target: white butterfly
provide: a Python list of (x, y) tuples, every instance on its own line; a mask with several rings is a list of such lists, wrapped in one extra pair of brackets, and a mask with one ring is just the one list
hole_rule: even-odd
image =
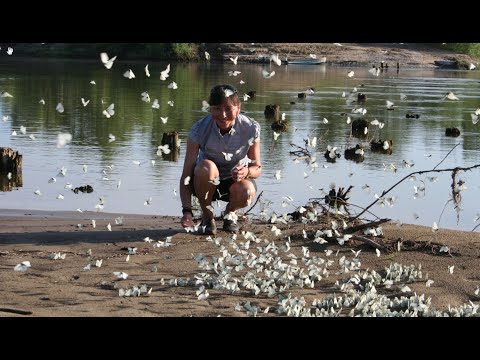
[(272, 225), (271, 231), (273, 232), (275, 236), (279, 236), (281, 234), (281, 230), (279, 229), (274, 225)]
[(126, 71), (123, 75), (124, 77), (128, 79), (132, 79), (136, 77), (135, 76), (132, 70), (130, 69)]
[(28, 261), (23, 261), (22, 263), (18, 264), (14, 267), (14, 271), (24, 272), (29, 268), (31, 267), (31, 263)]
[(386, 100), (386, 104), (387, 108), (388, 109), (390, 110), (394, 108), (394, 103), (388, 100)]
[(90, 100), (85, 101), (85, 99), (83, 98), (81, 98), (82, 103), (84, 107), (86, 107), (90, 101)]
[(114, 275), (118, 277), (116, 278), (122, 279), (126, 279), (128, 278), (128, 274), (124, 272), (113, 272)]
[(238, 71), (228, 71), (228, 75), (231, 76), (236, 76), (240, 74), (242, 72)]
[(479, 120), (479, 116), (474, 113), (471, 113), (472, 122), (473, 124), (477, 124)]
[(13, 48), (9, 47), (7, 49), (7, 53), (8, 55), (12, 55), (13, 53)]
[(219, 176), (218, 176), (213, 179), (214, 180), (208, 181), (211, 183), (216, 186), (218, 186), (220, 184), (220, 180)]
[(203, 100), (202, 101), (202, 109), (200, 109), (204, 112), (208, 112), (209, 110), (210, 105), (209, 104), (207, 101)]
[(150, 73), (148, 67), (148, 63), (145, 67), (145, 72), (147, 77), (150, 77)]
[(102, 62), (107, 69), (111, 69), (113, 65), (114, 60), (118, 57), (116, 56), (115, 56), (112, 58), (111, 59), (109, 58), (107, 53), (104, 52), (100, 54), (100, 57)]
[(233, 154), (229, 153), (223, 152), (221, 153), (223, 154), (226, 161), (231, 161)]
[(402, 93), (400, 93), (400, 100), (402, 100), (402, 101), (407, 99), (407, 95), (406, 95)]
[(45, 100), (43, 99), (42, 98), (39, 102), (40, 104), (45, 105)]
[(281, 178), (281, 170), (276, 170), (275, 173), (274, 177), (278, 180), (282, 179)]
[(171, 151), (168, 144), (164, 144), (166, 145), (162, 145), (158, 146), (157, 154), (159, 157), (162, 153), (163, 152), (165, 154), (169, 154)]
[(159, 103), (158, 99), (154, 99), (154, 102), (152, 104), (152, 108), (159, 109), (160, 106)]
[(109, 134), (108, 136), (109, 140), (107, 141), (112, 142), (116, 140), (116, 138), (113, 134)]
[(170, 100), (166, 103), (169, 103), (167, 104), (173, 107), (174, 105), (174, 101)]
[(173, 82), (169, 84), (168, 87), (170, 89), (174, 89), (174, 90), (178, 88), (178, 86), (176, 82)]
[(375, 76), (379, 76), (381, 70), (379, 69), (381, 68), (373, 67), (367, 71), (369, 72), (369, 73)]
[(234, 63), (232, 64), (237, 65), (238, 57), (237, 55), (235, 58), (230, 58), (232, 57), (228, 58)]
[(453, 274), (454, 269), (454, 265), (450, 266), (446, 266), (448, 267), (448, 272), (451, 274)]
[(168, 64), (165, 70), (161, 71), (160, 78), (160, 80), (165, 81), (169, 76), (170, 68), (170, 64)]
[(166, 124), (168, 120), (168, 117), (160, 117), (161, 120), (163, 124)]
[(440, 229), (439, 228), (436, 222), (434, 222), (432, 228), (432, 232), (436, 232)]
[(107, 229), (110, 231), (112, 231), (111, 225), (109, 222), (107, 225)]
[(459, 100), (459, 99), (454, 93), (450, 91), (450, 92), (447, 93), (443, 98), (443, 100), (447, 98), (447, 99), (452, 100)]
[(109, 118), (115, 114), (114, 107), (114, 103), (113, 103), (106, 109), (102, 111), (103, 115), (104, 115), (108, 118)]
[(377, 257), (380, 257), (381, 253), (379, 249), (377, 247), (376, 252)]
[(147, 91), (141, 93), (142, 101), (146, 102), (150, 102), (150, 97)]
[(354, 75), (354, 71), (349, 71), (347, 74), (348, 77), (352, 78)]
[(272, 54), (270, 57), (270, 61), (272, 61), (279, 66), (281, 66), (281, 60), (278, 55), (279, 54)]
[(274, 76), (275, 75), (275, 71), (273, 71), (269, 73), (267, 70), (263, 69), (262, 72), (262, 74), (263, 78), (268, 79)]
[(58, 113), (63, 113), (64, 111), (64, 107), (62, 103), (58, 103), (56, 107), (56, 111), (60, 112)]
[(12, 95), (6, 91), (1, 91), (0, 96), (1, 97), (13, 97), (13, 95)]
[(57, 137), (57, 148), (63, 148), (64, 146), (72, 141), (72, 135), (68, 133), (59, 133)]
[(92, 81), (91, 79), (90, 84), (96, 85), (96, 83), (93, 79)]
[(209, 61), (211, 57), (209, 53), (206, 51), (204, 52), (205, 56), (205, 58), (208, 62)]

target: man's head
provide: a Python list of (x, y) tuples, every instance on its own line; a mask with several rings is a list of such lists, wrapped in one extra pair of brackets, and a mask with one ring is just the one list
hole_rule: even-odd
[(216, 121), (218, 126), (222, 129), (232, 126), (233, 122), (240, 112), (241, 103), (237, 91), (233, 86), (227, 85), (218, 85), (212, 88), (209, 99), (210, 111), (214, 120)]

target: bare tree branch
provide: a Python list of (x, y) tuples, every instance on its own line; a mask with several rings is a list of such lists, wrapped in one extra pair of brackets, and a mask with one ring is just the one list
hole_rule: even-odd
[(455, 148), (461, 144), (462, 143), (459, 143), (455, 145), (447, 154), (433, 169), (434, 170), (446, 159)]
[(386, 191), (383, 191), (382, 195), (372, 203), (365, 208), (365, 209), (352, 219), (352, 221), (358, 218), (374, 205), (382, 198), (401, 183), (405, 180), (409, 178), (410, 176), (418, 174), (423, 174), (433, 172), (438, 172), (436, 173), (445, 172), (451, 172), (466, 171), (474, 169), (480, 167), (480, 164), (479, 164), (469, 167), (458, 167), (446, 169), (439, 169), (425, 170), (413, 172), (407, 175), (396, 183)]

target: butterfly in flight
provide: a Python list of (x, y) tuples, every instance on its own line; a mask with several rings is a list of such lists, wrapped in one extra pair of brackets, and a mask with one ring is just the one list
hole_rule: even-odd
[(107, 118), (109, 118), (115, 114), (114, 107), (114, 103), (112, 103), (107, 109), (103, 110), (102, 114), (103, 113)]
[(100, 54), (100, 57), (102, 62), (107, 69), (111, 69), (113, 65), (113, 63), (117, 57), (118, 56), (115, 56), (111, 58), (109, 58), (107, 53), (104, 52)]

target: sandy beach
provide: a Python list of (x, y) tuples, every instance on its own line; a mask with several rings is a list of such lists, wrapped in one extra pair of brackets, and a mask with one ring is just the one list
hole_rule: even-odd
[[(241, 221), (243, 232), (249, 237), (250, 248), (242, 233), (232, 242), (231, 235), (220, 230), (215, 239), (199, 234), (188, 233), (179, 225), (179, 218), (120, 214), (28, 211), (13, 210), (7, 215), (5, 210), (0, 217), (0, 278), (4, 289), (0, 296), (0, 316), (39, 317), (200, 317), (287, 316), (280, 301), (285, 297), (304, 298), (308, 308), (314, 301), (344, 295), (349, 291), (334, 284), (337, 281), (372, 270), (385, 275), (384, 269), (394, 263), (421, 268), (421, 278), (400, 280), (389, 287), (378, 283), (376, 291), (391, 299), (425, 294), (425, 298), (431, 297), (430, 308), (446, 313), (449, 307), (478, 306), (480, 298), (475, 292), (480, 284), (480, 237), (478, 233), (443, 230), (433, 233), (431, 228), (407, 225), (382, 224), (384, 235), (370, 238), (385, 246), (378, 254), (375, 248), (363, 242), (350, 239), (342, 245), (330, 238), (323, 244), (314, 241), (316, 231), (326, 227), (321, 221), (307, 224), (297, 222), (272, 224), (256, 220), (251, 223)], [(238, 289), (234, 291), (213, 287), (212, 279), (219, 279), (218, 271), (200, 266), (203, 257), (207, 263), (226, 254), (221, 252), (227, 248), (230, 254), (243, 254), (259, 253), (258, 248), (273, 242), (278, 248), (278, 255), (285, 263), (307, 268), (306, 259), (321, 258), (332, 263), (313, 285), (294, 283), (280, 293), (281, 281), (274, 295), (251, 289), (240, 281), (250, 269), (245, 260), (243, 270), (233, 261), (224, 260), (231, 266), (231, 278), (238, 279)], [(352, 262), (359, 260), (358, 269), (345, 272), (342, 257)], [(273, 264), (264, 262), (262, 271), (256, 269), (258, 277), (274, 270)], [(27, 260), (32, 265), (24, 272), (14, 270), (15, 266)], [(336, 308), (336, 316), (348, 316), (352, 308)], [(125, 296), (127, 289), (135, 290), (136, 285), (140, 296)], [(119, 279), (113, 272), (128, 273), (127, 279)], [(117, 225), (114, 221), (123, 215), (123, 225)], [(290, 250), (282, 248), (290, 236)], [(274, 225), (282, 232), (278, 235), (271, 231)], [(439, 252), (442, 245), (448, 246), (448, 252)], [(201, 279), (209, 279), (201, 290)], [(427, 278), (434, 281), (427, 287)], [(101, 267), (94, 266), (101, 259)], [(120, 288), (125, 290), (120, 297)]]

